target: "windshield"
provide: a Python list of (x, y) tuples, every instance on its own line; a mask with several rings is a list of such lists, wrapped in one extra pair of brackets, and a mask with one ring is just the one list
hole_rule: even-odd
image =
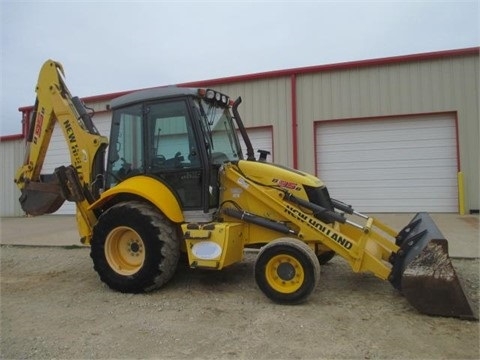
[(243, 159), (242, 151), (238, 139), (236, 130), (233, 124), (232, 118), (228, 108), (223, 108), (219, 106), (209, 103), (202, 99), (197, 99), (196, 103), (199, 108), (202, 120), (202, 127), (205, 132), (205, 141), (206, 141), (209, 153), (212, 158), (213, 163), (221, 164), (225, 161), (234, 161)]

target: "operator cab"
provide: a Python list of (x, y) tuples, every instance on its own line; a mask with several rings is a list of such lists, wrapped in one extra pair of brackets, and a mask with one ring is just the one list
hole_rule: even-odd
[(209, 89), (193, 89), (173, 87), (164, 87), (145, 90), (129, 94), (112, 101), (113, 114), (106, 174), (105, 189), (110, 188), (128, 178), (139, 175), (153, 176), (167, 185), (176, 196), (184, 211), (209, 213), (211, 209), (217, 208), (219, 200), (218, 172), (221, 165), (227, 161), (236, 161), (244, 159), (230, 110), (232, 103), (227, 96)]

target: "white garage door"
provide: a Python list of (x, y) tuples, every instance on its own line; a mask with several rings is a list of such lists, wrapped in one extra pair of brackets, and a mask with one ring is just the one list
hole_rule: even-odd
[[(55, 126), (47, 153), (42, 171), (42, 174), (53, 174), (55, 168), (63, 165), (67, 166), (71, 164), (70, 155), (65, 139), (59, 126)], [(96, 114), (94, 118), (94, 123), (100, 133), (104, 136), (109, 136), (111, 113)], [(59, 208), (55, 214), (75, 214), (75, 203), (67, 201), (65, 201), (63, 205)]]
[[(272, 127), (261, 127), (259, 128), (248, 128), (247, 132), (253, 147), (255, 154), (255, 158), (258, 159), (260, 154), (259, 155), (258, 150), (265, 150), (270, 152), (270, 155), (267, 156), (267, 162), (273, 162), (273, 152)], [(245, 159), (246, 157), (246, 146), (241, 135), (239, 131), (238, 134)]]
[(350, 204), (358, 211), (371, 212), (414, 212), (418, 211), (441, 212), (458, 212), (456, 135), (455, 122), (452, 115), (437, 115), (350, 121), (342, 121), (318, 123), (316, 127), (316, 158), (318, 175), (326, 184), (332, 197)]

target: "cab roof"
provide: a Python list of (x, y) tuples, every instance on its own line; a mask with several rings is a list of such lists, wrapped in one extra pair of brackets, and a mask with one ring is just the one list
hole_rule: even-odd
[(185, 88), (174, 86), (166, 86), (164, 87), (159, 87), (136, 91), (119, 97), (114, 99), (110, 103), (110, 108), (114, 109), (126, 106), (132, 104), (145, 101), (157, 99), (163, 99), (172, 97), (185, 96), (198, 96), (198, 88)]

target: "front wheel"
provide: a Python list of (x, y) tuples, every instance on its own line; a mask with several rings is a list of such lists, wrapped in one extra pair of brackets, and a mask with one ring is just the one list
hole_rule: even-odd
[(319, 261), (320, 265), (324, 265), (328, 263), (336, 254), (334, 251), (327, 251), (319, 254), (317, 254), (317, 258)]
[(140, 202), (124, 202), (114, 206), (101, 215), (94, 229), (91, 244), (91, 256), (94, 266), (102, 281), (115, 290), (128, 293), (135, 293), (149, 291), (160, 287), (170, 280), (176, 269), (180, 252), (179, 241), (175, 227), (166, 218), (150, 205)]
[(288, 304), (296, 304), (304, 302), (313, 292), (318, 282), (320, 274), (320, 265), (314, 251), (306, 244), (299, 240), (290, 238), (282, 238), (269, 243), (259, 252), (255, 265), (255, 279), (258, 286), (266, 296), (277, 303)]

